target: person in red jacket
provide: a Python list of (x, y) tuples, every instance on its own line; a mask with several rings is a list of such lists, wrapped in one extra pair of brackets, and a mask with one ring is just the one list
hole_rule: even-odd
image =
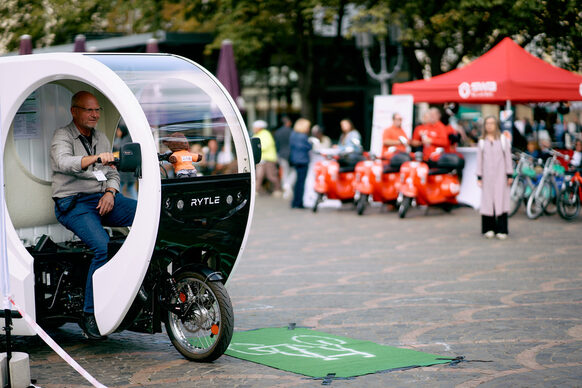
[(423, 159), (426, 161), (432, 160), (433, 161), (438, 160), (439, 154), (436, 152), (438, 148), (443, 148), (443, 151), (449, 147), (450, 143), (448, 137), (449, 133), (445, 125), (440, 120), (440, 113), (438, 108), (431, 108), (423, 117), (423, 123), (415, 128), (411, 144), (414, 146), (423, 146)]
[(402, 122), (402, 116), (398, 113), (394, 113), (392, 119), (392, 126), (384, 130), (382, 140), (382, 155), (385, 159), (388, 155), (388, 149), (391, 147), (395, 147), (395, 151), (406, 152), (406, 146), (401, 142), (400, 137), (404, 137), (408, 142), (408, 137), (404, 131), (401, 126)]

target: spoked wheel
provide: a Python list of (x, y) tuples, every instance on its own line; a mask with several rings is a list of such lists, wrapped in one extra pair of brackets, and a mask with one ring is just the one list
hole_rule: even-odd
[(398, 209), (398, 213), (400, 218), (404, 218), (407, 212), (411, 206), (412, 204), (412, 198), (404, 196), (401, 203), (400, 204)]
[(318, 209), (319, 204), (323, 201), (323, 194), (321, 193), (317, 193), (317, 197), (314, 204), (312, 209), (314, 213), (316, 213)]
[(557, 213), (557, 203), (558, 195), (559, 191), (557, 185), (552, 181), (545, 181), (547, 182), (543, 183), (549, 187), (545, 190), (549, 190), (550, 196), (549, 200), (545, 208), (544, 209), (544, 213), (548, 215), (553, 215)]
[(205, 281), (205, 277), (197, 273), (184, 271), (175, 277), (176, 285), (176, 294), (171, 301), (172, 304), (180, 304), (186, 308), (186, 313), (182, 318), (172, 312), (168, 312), (168, 318), (166, 324), (166, 329), (171, 342), (180, 353), (188, 359), (201, 362), (210, 362), (221, 356), (229, 346), (233, 333), (234, 320), (231, 302), (225, 288), (222, 283)]
[(516, 177), (511, 186), (510, 191), (510, 207), (508, 215), (510, 217), (514, 215), (518, 210), (523, 200), (526, 188), (526, 185), (524, 179), (520, 177)]
[(580, 211), (581, 204), (577, 186), (575, 185), (567, 185), (559, 194), (557, 207), (559, 215), (563, 218), (569, 221), (575, 219), (578, 215)]
[(358, 216), (359, 215), (363, 215), (367, 206), (368, 202), (369, 195), (365, 194), (361, 194), (356, 204), (356, 208)]
[(537, 219), (543, 212), (545, 208), (550, 200), (551, 190), (550, 186), (545, 184), (545, 182), (543, 182), (541, 187), (537, 188), (530, 196), (527, 203), (526, 212), (528, 218), (533, 219)]

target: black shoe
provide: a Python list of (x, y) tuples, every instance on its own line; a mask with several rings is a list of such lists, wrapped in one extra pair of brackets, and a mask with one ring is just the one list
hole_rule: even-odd
[(107, 336), (102, 336), (98, 329), (94, 314), (90, 313), (84, 313), (83, 320), (81, 324), (81, 328), (83, 329), (83, 333), (88, 339), (95, 340), (102, 340), (107, 338)]

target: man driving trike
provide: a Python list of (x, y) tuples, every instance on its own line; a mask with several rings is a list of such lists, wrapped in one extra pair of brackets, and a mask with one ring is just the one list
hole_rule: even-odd
[(90, 265), (85, 289), (84, 312), (82, 327), (87, 337), (91, 339), (102, 339), (94, 317), (93, 288), (92, 277), (95, 271), (107, 262), (109, 236), (102, 226), (128, 226), (132, 224), (137, 204), (135, 200), (127, 198), (119, 193), (120, 182), (119, 173), (111, 164), (114, 160), (110, 143), (105, 134), (95, 130), (102, 110), (96, 97), (86, 91), (81, 91), (72, 96), (71, 105), (72, 123), (55, 131), (51, 145), (52, 188), (55, 205), (55, 214), (58, 221), (74, 233), (90, 248), (94, 255)]

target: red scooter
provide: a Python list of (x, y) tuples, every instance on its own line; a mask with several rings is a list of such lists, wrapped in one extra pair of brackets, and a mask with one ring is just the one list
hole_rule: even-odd
[(361, 161), (356, 165), (355, 169), (356, 209), (358, 214), (362, 216), (370, 200), (387, 204), (390, 203), (395, 204), (398, 197), (398, 186), (400, 183), (400, 168), (403, 163), (412, 159), (408, 153), (394, 151), (388, 154), (386, 158), (376, 158), (372, 160)]
[(313, 206), (313, 212), (317, 212), (319, 204), (325, 199), (334, 199), (341, 200), (342, 203), (354, 201), (355, 191), (355, 165), (365, 157), (360, 153), (350, 152), (326, 152), (320, 151), (319, 153), (327, 158), (326, 159), (315, 163), (314, 169), (315, 179), (314, 189), (317, 193), (317, 197)]
[(446, 211), (450, 211), (457, 202), (456, 196), (460, 193), (460, 181), (459, 177), (464, 166), (464, 160), (460, 155), (452, 153), (442, 153), (436, 162), (435, 167), (429, 168), (428, 164), (418, 157), (419, 153), (415, 161), (411, 161), (403, 163), (400, 169), (400, 179), (398, 203), (399, 218), (404, 218), (411, 206), (422, 205), (429, 206), (438, 205)]

